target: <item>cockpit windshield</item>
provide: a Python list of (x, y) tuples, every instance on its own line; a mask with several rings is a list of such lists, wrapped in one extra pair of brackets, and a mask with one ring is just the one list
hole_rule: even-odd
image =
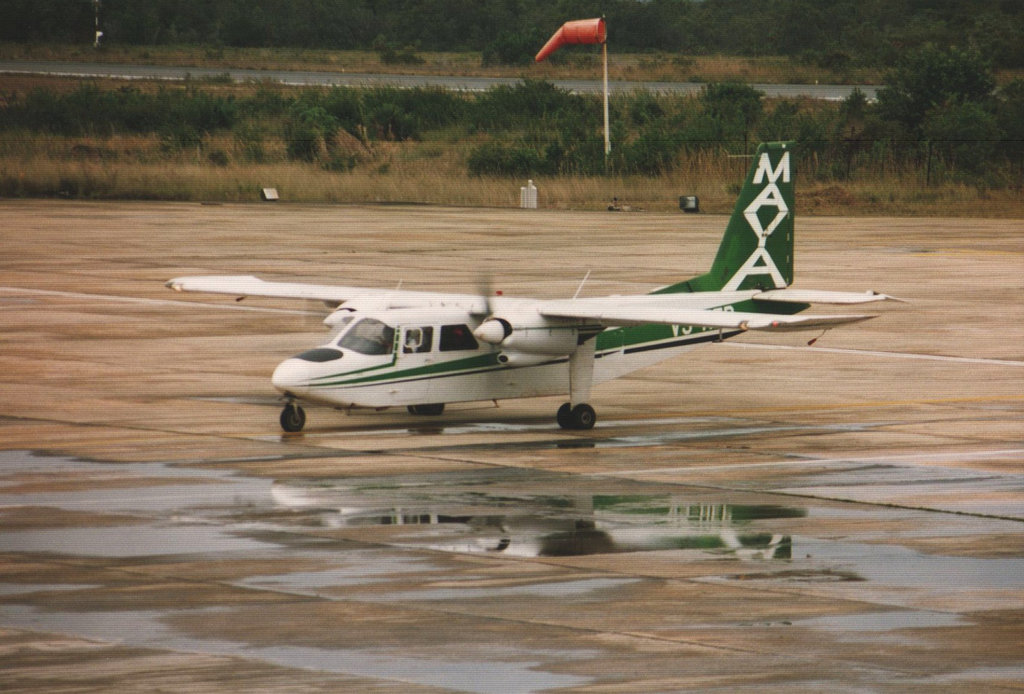
[(343, 333), (337, 343), (339, 347), (368, 355), (382, 355), (389, 354), (393, 349), (395, 329), (380, 321), (372, 318), (363, 318)]
[(345, 331), (355, 318), (354, 314), (348, 313), (344, 313), (337, 311), (330, 316), (325, 322), (329, 321), (332, 328), (328, 342), (333, 342)]

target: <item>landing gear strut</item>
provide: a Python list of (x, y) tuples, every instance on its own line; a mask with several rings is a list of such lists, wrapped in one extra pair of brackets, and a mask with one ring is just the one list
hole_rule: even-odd
[(596, 414), (594, 410), (590, 405), (583, 403), (579, 404), (574, 407), (568, 402), (562, 405), (557, 412), (556, 419), (561, 428), (571, 430), (588, 430), (593, 428), (596, 422)]
[(285, 406), (280, 415), (280, 425), (285, 432), (293, 433), (300, 432), (304, 427), (306, 420), (304, 409), (293, 402), (289, 402)]
[(585, 401), (589, 399), (593, 377), (595, 340), (589, 339), (583, 341), (570, 356), (569, 367), (570, 402), (564, 403), (557, 412), (556, 419), (561, 428), (572, 430), (588, 430), (594, 427), (596, 420), (596, 414), (593, 408)]

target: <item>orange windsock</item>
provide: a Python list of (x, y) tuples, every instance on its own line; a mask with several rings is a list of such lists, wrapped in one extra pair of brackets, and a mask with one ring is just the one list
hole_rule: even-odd
[(539, 62), (545, 59), (563, 45), (578, 44), (598, 44), (606, 42), (606, 27), (604, 18), (569, 21), (562, 25), (536, 55), (535, 61)]

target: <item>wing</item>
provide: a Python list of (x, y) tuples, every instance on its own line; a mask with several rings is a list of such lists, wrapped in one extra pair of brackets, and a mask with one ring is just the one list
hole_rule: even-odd
[(463, 307), (475, 312), (481, 313), (486, 311), (486, 299), (476, 295), (454, 294), (331, 285), (284, 282), (269, 282), (254, 276), (231, 276), (186, 276), (173, 279), (165, 283), (167, 287), (176, 291), (200, 292), (226, 294), (241, 297), (255, 296), (280, 298), (317, 300), (334, 307), (344, 303), (372, 304), (373, 308), (384, 309), (415, 308), (436, 306)]
[(544, 317), (592, 321), (607, 326), (629, 326), (647, 324), (690, 325), (712, 328), (750, 330), (803, 330), (846, 324), (875, 318), (873, 314), (818, 315), (793, 315), (731, 310), (731, 305), (750, 299), (792, 303), (812, 303), (854, 304), (886, 300), (892, 297), (872, 292), (856, 293), (785, 289), (766, 291), (705, 292), (592, 298), (541, 302), (538, 310)]
[[(856, 293), (809, 290), (778, 289), (769, 291), (749, 290), (743, 291), (654, 294), (530, 302), (542, 316), (550, 318), (584, 320), (606, 326), (627, 326), (647, 324), (689, 325), (713, 328), (749, 330), (798, 330), (825, 327), (861, 321), (876, 317), (870, 314), (838, 315), (792, 315), (729, 310), (733, 304), (752, 299), (777, 302), (851, 304), (888, 300), (893, 297), (873, 292)], [(253, 276), (184, 276), (167, 281), (166, 286), (174, 290), (225, 294), (238, 297), (257, 296), (321, 301), (331, 306), (341, 305), (389, 309), (431, 307), (460, 307), (482, 316), (489, 314), (489, 301), (480, 295), (458, 294), (285, 282), (269, 282)]]

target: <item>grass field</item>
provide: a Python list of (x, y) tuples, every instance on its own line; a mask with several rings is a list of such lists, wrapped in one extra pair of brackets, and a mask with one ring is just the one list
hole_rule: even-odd
[[(466, 160), (476, 141), (471, 137), (432, 136), (421, 141), (353, 143), (361, 150), (351, 170), (328, 170), (317, 164), (288, 160), (283, 139), (265, 138), (260, 158), (254, 160), (243, 141), (228, 132), (206, 135), (194, 148), (171, 148), (157, 135), (116, 134), (109, 137), (72, 137), (7, 131), (0, 134), (0, 197), (64, 197), (90, 199), (154, 199), (223, 202), (257, 200), (262, 187), (277, 187), (283, 201), (339, 203), (418, 203), (448, 205), (505, 207), (518, 205), (521, 179), (469, 176)], [(801, 180), (798, 201), (802, 212), (826, 215), (904, 215), (1024, 217), (1024, 189), (929, 183), (922, 171), (906, 170), (838, 182)], [(680, 160), (671, 173), (658, 176), (565, 176), (537, 178), (541, 207), (603, 210), (614, 196), (628, 208), (662, 211), (677, 208), (680, 195), (699, 195), (703, 211), (722, 212), (730, 210), (747, 163), (744, 159), (698, 154)], [(98, 52), (82, 47), (11, 46), (0, 46), (3, 57), (124, 61), (257, 67), (283, 67), (380, 71), (384, 68), (375, 53), (212, 49), (150, 48), (112, 49)], [(693, 79), (688, 70), (704, 70), (715, 79), (740, 78), (752, 81), (800, 81), (786, 70), (801, 66), (773, 64), (772, 59), (699, 58), (691, 64), (664, 56), (634, 56), (617, 59), (620, 77), (635, 79)], [(40, 87), (55, 92), (74, 91), (81, 80), (5, 75), (0, 76), (0, 95), (22, 93)], [(479, 58), (458, 54), (433, 55), (417, 70), (480, 74)], [(250, 94), (259, 86), (214, 82), (200, 83), (203, 90), (240, 95)], [(579, 73), (579, 67), (555, 66), (544, 77)], [(105, 80), (95, 82), (103, 89), (122, 89), (124, 82)], [(159, 83), (132, 82), (134, 89), (157, 90)]]
[[(415, 203), (463, 206), (512, 207), (519, 205), (519, 189), (527, 180), (468, 176), (462, 152), (431, 143), (377, 143), (371, 160), (346, 172), (333, 172), (305, 163), (282, 161), (259, 164), (247, 163), (231, 135), (207, 138), (200, 149), (167, 155), (158, 137), (125, 136), (96, 140), (40, 136), (20, 141), (0, 140), (0, 195), (7, 197), (60, 197), (90, 199), (151, 199), (216, 202), (256, 201), (263, 187), (275, 187), (285, 202), (364, 203)], [(1024, 217), (1024, 197), (1019, 190), (985, 190), (963, 185), (923, 185), (918, 174), (909, 173), (876, 180), (846, 181), (841, 184), (800, 181), (798, 201), (800, 212), (821, 215), (910, 215), (1006, 217)], [(565, 176), (537, 178), (540, 206), (555, 209), (605, 209), (614, 196), (626, 209), (660, 211), (675, 209), (681, 195), (699, 195), (703, 211), (728, 212), (748, 162), (742, 158), (716, 161), (693, 158), (669, 174), (657, 177), (629, 176)], [(209, 151), (226, 153), (226, 163), (211, 163)]]

